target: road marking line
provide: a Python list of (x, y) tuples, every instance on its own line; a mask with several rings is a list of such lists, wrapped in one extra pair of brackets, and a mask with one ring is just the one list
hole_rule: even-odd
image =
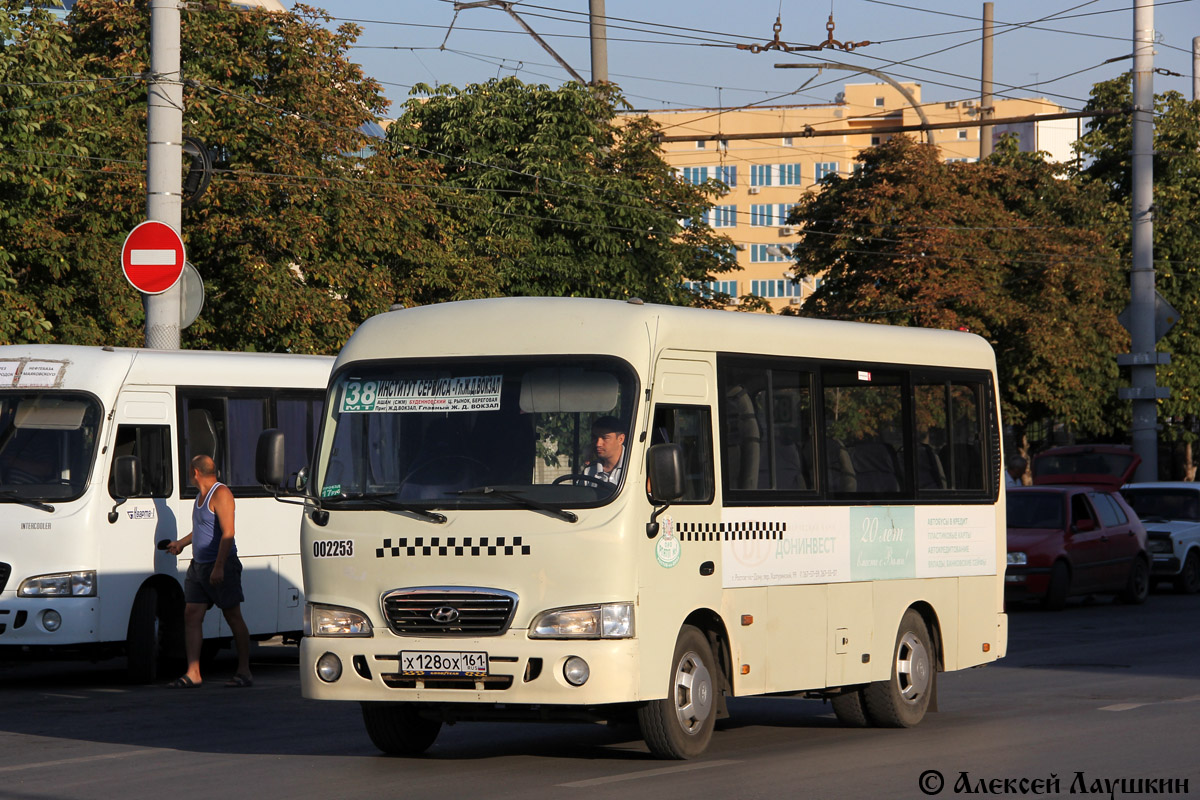
[(733, 760), (719, 760), (715, 761), (681, 765), (641, 771), (637, 772), (560, 784), (557, 786), (569, 788), (582, 788), (612, 783), (674, 774), (735, 764), (741, 762)]
[(53, 693), (43, 693), (43, 696), (48, 697), (83, 700), (88, 699), (87, 696), (81, 695), (76, 695)]
[(1140, 703), (1122, 703), (1099, 708), (1098, 710), (1107, 711), (1124, 711), (1151, 705), (1174, 704), (1197, 702), (1200, 701), (1200, 694), (1191, 696), (1169, 700)]
[(122, 752), (60, 760), (19, 765), (0, 767), (0, 774), (32, 769), (49, 768), (98, 761), (120, 759), (164, 752), (160, 749), (141, 749), (139, 750)]

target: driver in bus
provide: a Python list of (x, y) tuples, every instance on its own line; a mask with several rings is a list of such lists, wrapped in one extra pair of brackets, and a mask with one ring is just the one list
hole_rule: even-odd
[(620, 481), (623, 468), (624, 444), (626, 437), (622, 423), (614, 416), (602, 416), (595, 420), (591, 427), (591, 432), (596, 458), (584, 467), (583, 474), (600, 482), (616, 486)]

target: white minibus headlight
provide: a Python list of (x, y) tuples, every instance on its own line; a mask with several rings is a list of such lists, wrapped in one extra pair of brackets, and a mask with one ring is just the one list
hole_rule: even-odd
[(95, 597), (97, 592), (95, 571), (76, 571), (78, 572), (59, 573), (30, 577), (23, 581), (18, 588), (18, 595), (22, 597), (57, 597), (61, 596), (88, 597)]
[(335, 636), (368, 637), (373, 635), (372, 625), (366, 615), (351, 609), (339, 607), (311, 604), (307, 606), (308, 612), (305, 616), (305, 636)]
[(1022, 552), (1009, 552), (1007, 555), (1007, 561), (1008, 565), (1015, 565), (1022, 566), (1027, 565), (1028, 562), (1026, 553)]
[(533, 638), (631, 638), (634, 633), (633, 603), (613, 603), (608, 604), (550, 610), (539, 615), (531, 626), (529, 636)]

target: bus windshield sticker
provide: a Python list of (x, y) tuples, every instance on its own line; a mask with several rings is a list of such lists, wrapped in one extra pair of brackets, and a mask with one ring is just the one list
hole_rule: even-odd
[(391, 413), (491, 411), (500, 409), (503, 375), (487, 375), (408, 380), (351, 380), (346, 383), (340, 405), (340, 413)]
[(324, 486), (321, 491), (320, 496), (323, 497), (336, 497), (341, 494), (342, 488), (340, 484), (334, 484), (332, 485)]

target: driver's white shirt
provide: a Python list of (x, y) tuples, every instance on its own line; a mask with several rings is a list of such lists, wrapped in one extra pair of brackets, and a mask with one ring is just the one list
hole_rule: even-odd
[(611, 472), (604, 471), (602, 463), (598, 459), (585, 466), (583, 474), (614, 485), (614, 486), (620, 482), (623, 468), (623, 453), (621, 458)]

